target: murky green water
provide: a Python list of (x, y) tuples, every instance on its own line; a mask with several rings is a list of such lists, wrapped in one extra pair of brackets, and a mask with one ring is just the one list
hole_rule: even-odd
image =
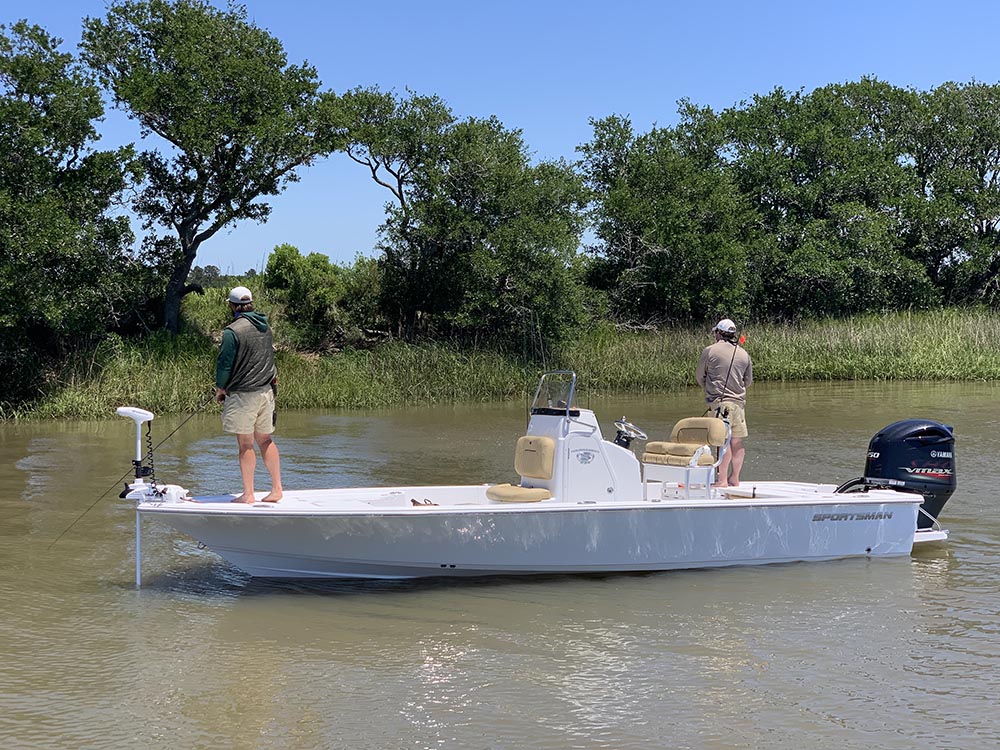
[[(870, 435), (896, 419), (928, 416), (956, 427), (959, 488), (941, 519), (953, 534), (950, 543), (901, 560), (857, 561), (643, 575), (360, 585), (269, 583), (251, 580), (190, 540), (148, 522), (144, 527), (144, 588), (133, 588), (134, 514), (116, 490), (87, 510), (127, 469), (135, 446), (131, 421), (0, 426), (0, 748), (349, 748), (353, 750), (409, 748), (900, 748), (994, 748), (1000, 745), (1000, 567), (995, 554), (1000, 534), (995, 488), (1000, 392), (989, 384), (913, 384), (757, 385), (751, 395), (745, 478), (837, 482), (859, 475)], [(287, 487), (511, 481), (513, 444), (525, 425), (524, 405), (397, 410), (374, 413), (281, 413), (277, 435)], [(238, 489), (234, 438), (221, 435), (216, 415), (193, 418), (156, 453), (157, 476), (204, 494)], [(606, 431), (623, 414), (661, 439), (678, 417), (699, 413), (699, 394), (691, 391), (657, 398), (611, 398), (592, 401)], [(161, 439), (183, 420), (177, 416), (154, 422), (154, 440)]]

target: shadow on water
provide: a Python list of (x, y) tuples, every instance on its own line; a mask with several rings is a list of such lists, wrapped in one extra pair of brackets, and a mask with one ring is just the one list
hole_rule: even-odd
[[(328, 596), (351, 597), (520, 586), (546, 586), (557, 583), (563, 586), (584, 582), (616, 582), (660, 576), (693, 576), (716, 573), (740, 567), (665, 571), (639, 571), (550, 574), (473, 576), (465, 577), (433, 577), (391, 580), (361, 579), (281, 579), (255, 578), (223, 562), (219, 561), (193, 565), (181, 569), (144, 574), (141, 590), (159, 594), (176, 594), (207, 598), (239, 598), (297, 596)], [(121, 581), (119, 585), (123, 590), (134, 587)], [(796, 566), (809, 563), (789, 563)], [(786, 567), (781, 564), (767, 567)]]
[[(841, 560), (779, 563), (760, 566), (726, 566), (711, 568), (658, 571), (638, 571), (492, 576), (442, 577), (390, 580), (358, 579), (281, 579), (255, 578), (221, 561), (203, 563), (176, 570), (144, 575), (142, 590), (163, 594), (178, 594), (208, 599), (217, 598), (257, 598), (291, 596), (315, 596), (358, 597), (507, 587), (548, 586), (557, 583), (564, 587), (582, 583), (615, 583), (660, 577), (666, 580), (682, 577), (693, 583), (700, 577), (718, 576), (736, 572), (805, 568), (813, 569), (874, 562), (875, 558), (859, 557)], [(940, 572), (955, 564), (954, 553), (946, 544), (933, 544), (914, 548), (909, 558), (914, 567), (927, 573)]]

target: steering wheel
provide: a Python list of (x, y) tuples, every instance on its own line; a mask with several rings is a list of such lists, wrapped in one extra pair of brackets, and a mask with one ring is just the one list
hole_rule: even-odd
[(631, 439), (647, 440), (647, 435), (644, 431), (623, 418), (614, 422), (615, 427), (621, 432)]

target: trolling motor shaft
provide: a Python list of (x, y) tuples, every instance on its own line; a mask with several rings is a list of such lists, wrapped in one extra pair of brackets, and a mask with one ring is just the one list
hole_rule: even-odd
[(135, 478), (137, 482), (142, 483), (144, 478), (152, 474), (153, 468), (143, 465), (141, 426), (146, 422), (154, 420), (154, 413), (135, 407), (118, 407), (116, 413), (121, 416), (134, 420), (136, 431), (136, 455), (132, 462), (135, 469)]

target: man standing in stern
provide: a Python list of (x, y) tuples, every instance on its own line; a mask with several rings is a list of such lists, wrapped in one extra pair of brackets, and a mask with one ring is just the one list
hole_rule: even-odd
[(265, 314), (255, 311), (250, 290), (240, 285), (229, 292), (228, 303), (234, 319), (223, 331), (221, 347), (216, 368), (216, 401), (224, 403), (222, 418), (223, 430), (237, 436), (243, 493), (232, 502), (255, 503), (254, 480), (256, 461), (254, 446), (256, 442), (272, 482), (271, 491), (263, 498), (263, 502), (278, 502), (283, 495), (280, 473), (280, 459), (278, 449), (271, 437), (274, 430), (274, 396), (276, 377), (272, 333)]
[(748, 353), (740, 346), (735, 323), (728, 318), (719, 321), (713, 329), (715, 343), (705, 348), (700, 357), (695, 376), (698, 384), (704, 388), (708, 415), (728, 418), (732, 432), (730, 448), (724, 455), (719, 467), (719, 476), (715, 487), (739, 486), (739, 477), (745, 455), (744, 440), (748, 435), (745, 413), (746, 390), (752, 383), (752, 362)]

